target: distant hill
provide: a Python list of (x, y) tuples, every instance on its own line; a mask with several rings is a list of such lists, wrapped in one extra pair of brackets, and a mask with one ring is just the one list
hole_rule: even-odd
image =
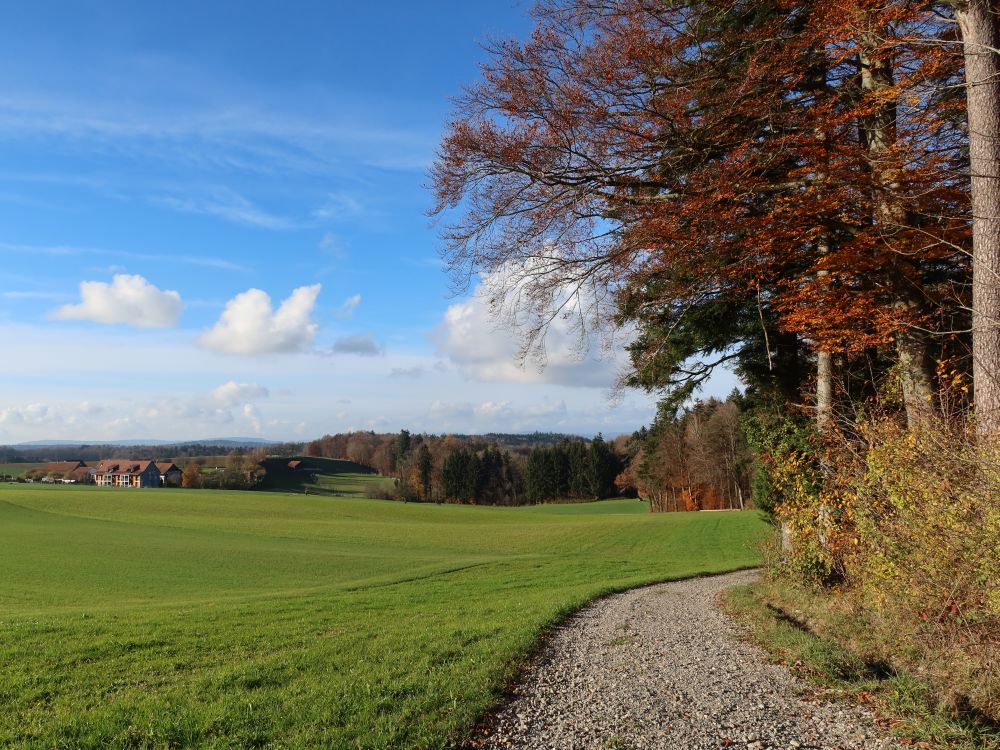
[(106, 446), (118, 446), (122, 447), (137, 446), (172, 446), (205, 445), (232, 447), (249, 447), (273, 445), (278, 442), (259, 438), (247, 437), (225, 437), (223, 438), (209, 438), (193, 440), (173, 440), (151, 439), (114, 440), (41, 440), (17, 443), (5, 447), (20, 448), (53, 447)]
[[(545, 432), (534, 432), (521, 434), (513, 433), (486, 433), (480, 437), (501, 445), (513, 447), (520, 446), (532, 446), (555, 445), (566, 439), (571, 440), (584, 440), (589, 442), (589, 439), (577, 435), (561, 433)], [(465, 436), (469, 438), (478, 436)]]
[(291, 455), (303, 452), (303, 445), (299, 443), (275, 443), (257, 438), (230, 437), (178, 442), (174, 441), (147, 440), (77, 442), (55, 441), (37, 441), (11, 446), (0, 446), (0, 463), (44, 462), (66, 460), (82, 460), (88, 462), (109, 458), (168, 458), (175, 460), (197, 456), (223, 457), (233, 451), (242, 452), (257, 449), (284, 455)]

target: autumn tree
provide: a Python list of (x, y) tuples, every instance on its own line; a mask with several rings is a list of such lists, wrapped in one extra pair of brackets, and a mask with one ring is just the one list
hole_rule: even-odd
[(185, 466), (182, 473), (182, 487), (187, 488), (197, 488), (202, 486), (202, 477), (201, 466), (194, 462), (188, 462)]
[[(536, 12), (537, 28), (528, 42), (496, 44), (481, 83), (467, 90), (434, 169), (439, 213), (462, 206), (463, 214), (445, 230), (450, 266), (461, 278), (484, 272), (496, 283), (488, 290), (497, 309), (519, 307), (529, 340), (540, 335), (553, 315), (578, 315), (581, 331), (609, 320), (641, 332), (631, 347), (633, 370), (625, 382), (688, 395), (719, 364), (728, 361), (775, 373), (777, 358), (809, 356), (828, 379), (832, 353), (854, 356), (895, 342), (909, 414), (925, 403), (929, 353), (923, 331), (934, 331), (962, 301), (954, 294), (967, 272), (964, 250), (966, 192), (954, 176), (962, 158), (961, 128), (955, 125), (953, 103), (935, 95), (955, 74), (954, 56), (935, 55), (926, 41), (947, 33), (919, 8), (845, 3), (625, 0), (611, 4), (585, 1), (542, 3)], [(867, 30), (894, 30), (878, 37)]]

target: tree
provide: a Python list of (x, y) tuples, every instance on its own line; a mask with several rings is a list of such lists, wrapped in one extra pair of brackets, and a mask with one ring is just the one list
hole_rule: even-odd
[(201, 466), (193, 462), (188, 462), (185, 466), (182, 473), (182, 487), (187, 488), (197, 488), (202, 486), (202, 479)]
[(395, 444), (398, 460), (401, 461), (407, 456), (410, 450), (412, 441), (410, 431), (403, 429), (397, 435)]
[(994, 435), (1000, 430), (1000, 29), (997, 18), (998, 6), (995, 0), (955, 0), (950, 3), (961, 30), (965, 63), (971, 180), (973, 280), (973, 364), (977, 426), (981, 434)]
[[(542, 4), (529, 42), (497, 44), (483, 78), (463, 99), (434, 171), (439, 213), (464, 205), (463, 217), (445, 232), (449, 264), (461, 279), (484, 271), (497, 282), (488, 290), (499, 311), (513, 304), (526, 312), (529, 342), (558, 314), (578, 314), (582, 331), (609, 320), (601, 303), (617, 305), (616, 324), (637, 326), (642, 334), (631, 347), (633, 371), (625, 383), (675, 392), (678, 404), (721, 362), (735, 361), (775, 372), (774, 350), (814, 352), (823, 400), (831, 399), (831, 355), (857, 356), (896, 343), (909, 411), (925, 403), (928, 345), (922, 333), (949, 319), (938, 309), (963, 305), (954, 295), (968, 269), (964, 253), (966, 190), (954, 177), (964, 157), (952, 101), (934, 94), (955, 75), (955, 62), (925, 42), (947, 32), (925, 10), (904, 4), (741, 2), (734, 0), (679, 2), (570, 0)], [(866, 30), (899, 30), (880, 37)]]
[(427, 500), (431, 499), (433, 460), (429, 447), (423, 442), (418, 450), (416, 462), (416, 467), (418, 474), (419, 485), (423, 499)]

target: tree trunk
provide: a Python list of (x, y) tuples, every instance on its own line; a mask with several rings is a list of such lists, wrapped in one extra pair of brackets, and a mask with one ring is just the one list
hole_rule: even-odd
[(912, 429), (921, 425), (925, 425), (934, 412), (934, 389), (930, 358), (925, 333), (913, 329), (905, 329), (896, 334), (896, 349), (908, 426)]
[[(933, 374), (927, 336), (907, 322), (920, 310), (920, 268), (903, 255), (893, 254), (889, 262), (893, 271), (891, 281), (896, 287), (897, 300), (895, 307), (904, 325), (896, 337), (896, 349), (908, 426), (912, 429), (924, 424), (933, 412)], [(881, 105), (860, 123), (874, 179), (876, 215), (887, 239), (910, 223), (909, 211), (898, 199), (898, 180), (895, 167), (890, 167), (885, 161), (886, 154), (897, 139), (897, 106), (894, 98), (884, 97)], [(888, 55), (878, 56), (879, 38), (885, 35), (885, 29), (877, 32), (862, 34), (859, 58), (862, 93), (876, 96), (895, 85), (892, 59)]]
[[(816, 416), (816, 425), (819, 433), (824, 434), (828, 432), (833, 420), (833, 353), (820, 350), (817, 354)], [(827, 256), (830, 251), (830, 241), (828, 233), (823, 233), (820, 237), (817, 244), (817, 252), (820, 257)], [(829, 271), (824, 269), (818, 271), (817, 276), (821, 278), (829, 277)]]
[(817, 354), (816, 417), (817, 430), (822, 434), (828, 432), (833, 419), (833, 357), (832, 353), (820, 350)]
[(978, 432), (984, 435), (995, 435), (1000, 429), (1000, 58), (997, 51), (1000, 46), (1000, 33), (997, 22), (997, 2), (993, 0), (969, 0), (954, 6), (964, 45), (971, 170), (971, 200), (973, 219), (973, 367), (975, 404)]

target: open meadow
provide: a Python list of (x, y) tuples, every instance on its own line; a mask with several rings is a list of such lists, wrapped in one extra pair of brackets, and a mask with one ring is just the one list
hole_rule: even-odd
[(373, 471), (351, 461), (311, 456), (297, 457), (306, 465), (315, 469), (315, 473), (270, 473), (265, 477), (263, 488), (270, 490), (282, 490), (354, 497), (371, 497), (379, 493), (391, 490), (394, 485), (393, 478), (379, 475)]
[(633, 500), (523, 508), (418, 505), (369, 500), (252, 492), (104, 489), (89, 487), (0, 485), (0, 746), (7, 748), (62, 747), (104, 748), (219, 747), (440, 748), (461, 737), (499, 695), (544, 628), (597, 595), (637, 584), (751, 566), (758, 561), (752, 540), (764, 527), (755, 513), (649, 514), (646, 504)]
[(18, 462), (20, 463), (0, 463), (0, 476), (20, 477), (29, 471), (44, 464), (40, 463)]

